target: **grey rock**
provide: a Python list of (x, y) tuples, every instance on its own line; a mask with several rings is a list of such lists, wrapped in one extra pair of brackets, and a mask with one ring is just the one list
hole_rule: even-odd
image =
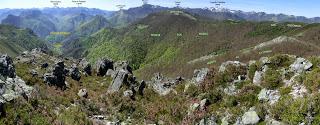
[(313, 64), (309, 61), (303, 58), (297, 58), (295, 62), (294, 63), (290, 65), (290, 70), (297, 73), (303, 73), (301, 72), (306, 71), (312, 68)]
[(199, 123), (196, 125), (219, 125), (215, 122), (217, 121), (215, 117), (213, 116), (210, 117), (201, 119)]
[(207, 68), (203, 68), (199, 70), (195, 70), (194, 73), (194, 75), (192, 79), (193, 83), (196, 83), (194, 84), (198, 85), (204, 82), (204, 81), (206, 77), (209, 72), (209, 69)]
[(292, 86), (292, 90), (289, 94), (295, 99), (305, 97), (303, 96), (307, 95), (308, 89), (307, 91), (306, 87), (303, 85), (296, 84)]
[(229, 61), (222, 63), (219, 69), (219, 72), (225, 72), (225, 71), (227, 67), (227, 66), (231, 65), (239, 67), (242, 66), (246, 67), (247, 65), (244, 63), (242, 63), (238, 61)]
[(90, 63), (85, 59), (81, 59), (81, 62), (80, 60), (79, 65), (84, 73), (86, 74), (84, 75), (88, 75), (91, 76), (92, 74), (92, 67)]
[(81, 77), (81, 74), (78, 67), (77, 68), (76, 64), (72, 64), (74, 65), (72, 66), (70, 71), (70, 75), (73, 80), (80, 81)]
[(111, 76), (112, 78), (115, 74), (115, 71), (111, 69), (109, 69), (106, 74), (106, 76)]
[(208, 104), (209, 103), (207, 99), (204, 99), (200, 101), (200, 109), (203, 110), (205, 109)]
[(253, 84), (258, 85), (260, 85), (262, 81), (263, 73), (262, 71), (256, 71), (253, 78)]
[(15, 68), (14, 67), (12, 58), (7, 55), (1, 55), (0, 60), (0, 75), (4, 77), (14, 78), (16, 76), (15, 72)]
[(86, 97), (88, 97), (88, 93), (86, 89), (80, 89), (77, 95), (80, 97), (88, 98)]
[(65, 82), (66, 72), (67, 74), (64, 63), (63, 61), (58, 61), (55, 65), (52, 72), (50, 73), (48, 73), (44, 74), (44, 80), (47, 84), (52, 85), (54, 85), (61, 88), (62, 89), (64, 89), (66, 86)]
[(223, 89), (225, 90), (223, 90), (225, 94), (230, 95), (236, 95), (238, 92), (236, 88), (235, 84), (231, 84), (225, 88)]
[(148, 82), (157, 93), (163, 96), (164, 95), (166, 95), (170, 93), (177, 84), (181, 83), (181, 81), (177, 81), (176, 79), (172, 79), (164, 77), (161, 73), (155, 73), (155, 76), (151, 79), (152, 80)]
[(134, 92), (131, 90), (125, 90), (127, 91), (123, 91), (125, 92), (123, 93), (125, 97), (133, 97), (134, 96)]
[(126, 61), (119, 61), (115, 63), (114, 68), (115, 66), (115, 71), (122, 70), (123, 70), (131, 74), (132, 74), (132, 68), (130, 67), (128, 62)]
[(108, 89), (109, 92), (112, 93), (118, 91), (122, 85), (128, 77), (128, 73), (127, 72), (123, 70), (120, 70), (116, 72), (113, 78), (113, 80), (111, 84)]
[(263, 64), (262, 65), (270, 64), (271, 62), (269, 58), (267, 57), (261, 57), (259, 61)]
[(33, 88), (25, 84), (25, 83), (21, 78), (17, 76), (18, 77), (12, 78), (8, 78), (4, 81), (0, 80), (1, 87), (0, 98), (0, 103), (5, 103), (10, 101), (21, 96), (25, 98), (29, 98), (31, 95), (31, 91), (32, 93)]
[(287, 125), (283, 123), (275, 120), (273, 119), (269, 119), (271, 120), (267, 120), (266, 125)]
[(138, 90), (138, 94), (143, 96), (144, 92), (143, 92), (146, 86), (146, 82), (142, 80), (140, 83)]
[(264, 88), (265, 89), (262, 89), (258, 95), (258, 99), (261, 101), (265, 101), (270, 103), (271, 105), (277, 102), (280, 98), (280, 92), (277, 90), (268, 90)]
[(248, 111), (247, 113), (246, 111), (242, 117), (242, 123), (245, 125), (250, 125), (257, 124), (258, 123), (260, 119), (256, 112), (254, 111)]
[(101, 59), (97, 61), (96, 68), (97, 76), (102, 76), (106, 75), (106, 74), (109, 69), (113, 69), (114, 67), (114, 62), (112, 60), (108, 59)]

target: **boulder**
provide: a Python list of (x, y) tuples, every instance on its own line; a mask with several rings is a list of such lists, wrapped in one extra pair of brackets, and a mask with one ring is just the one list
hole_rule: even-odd
[(114, 67), (114, 62), (112, 60), (108, 59), (101, 59), (97, 61), (96, 68), (97, 76), (102, 76), (106, 75), (106, 74), (109, 69), (113, 69)]
[(199, 70), (195, 70), (194, 73), (194, 75), (192, 79), (193, 83), (196, 83), (194, 84), (198, 85), (204, 82), (204, 81), (206, 77), (209, 72), (209, 69), (207, 68), (203, 68)]
[(265, 89), (262, 89), (258, 95), (258, 100), (263, 101), (269, 102), (271, 105), (277, 102), (280, 98), (280, 92), (277, 90), (268, 90), (264, 88)]
[(250, 125), (257, 124), (258, 123), (260, 119), (256, 112), (252, 110), (249, 111), (244, 113), (244, 115), (242, 117), (242, 123), (245, 125)]
[(110, 76), (113, 77), (115, 73), (115, 71), (111, 69), (109, 69), (106, 74), (106, 76)]
[(112, 93), (113, 92), (115, 92), (119, 90), (123, 83), (127, 80), (128, 76), (128, 72), (127, 72), (123, 70), (120, 70), (116, 72), (114, 76), (111, 84), (108, 89), (108, 91)]
[(2, 75), (4, 77), (14, 78), (16, 74), (15, 73), (15, 69), (14, 67), (12, 58), (7, 55), (1, 55), (0, 60), (0, 75)]
[(130, 67), (128, 62), (126, 61), (118, 61), (120, 62), (116, 62), (114, 66), (115, 67), (115, 71), (122, 70), (123, 70), (131, 74), (132, 74), (132, 68)]
[(92, 68), (90, 63), (85, 59), (81, 59), (79, 63), (79, 65), (84, 73), (86, 74), (84, 75), (88, 75), (91, 76), (92, 74)]
[(313, 65), (311, 62), (303, 58), (297, 58), (294, 63), (290, 65), (290, 70), (296, 73), (302, 73), (303, 71), (307, 71), (311, 69)]
[(44, 74), (44, 80), (47, 84), (52, 85), (54, 85), (63, 89), (66, 87), (65, 80), (65, 79), (67, 72), (65, 68), (64, 62), (62, 61), (58, 61), (55, 65), (52, 72), (50, 73), (48, 73)]
[(72, 65), (70, 72), (70, 75), (73, 80), (80, 81), (81, 77), (81, 74), (78, 67), (74, 64), (73, 63), (73, 67)]
[(56, 78), (56, 84), (57, 86), (62, 88), (66, 86), (65, 83), (66, 72), (64, 62), (62, 61), (58, 61), (55, 66), (53, 72), (53, 74)]
[(77, 95), (80, 97), (88, 98), (86, 97), (88, 97), (88, 93), (86, 89), (80, 89)]
[(270, 64), (271, 62), (269, 58), (267, 57), (261, 57), (259, 61), (263, 64), (262, 65)]
[(204, 99), (200, 101), (200, 109), (203, 110), (205, 109), (209, 102), (207, 99)]
[(134, 92), (131, 90), (125, 90), (127, 91), (123, 91), (125, 92), (123, 93), (125, 97), (133, 97), (134, 96)]
[(26, 85), (25, 81), (23, 81), (20, 77), (16, 76), (15, 78), (8, 78), (4, 81), (0, 80), (0, 87), (1, 85), (0, 94), (0, 103), (3, 103), (8, 102), (12, 100), (21, 96), (27, 99), (31, 96), (31, 91), (32, 93), (33, 88), (27, 85)]
[(166, 95), (170, 93), (177, 84), (181, 83), (181, 81), (179, 81), (176, 79), (172, 79), (164, 77), (161, 73), (155, 73), (155, 75), (156, 76), (152, 77), (151, 81), (148, 82), (148, 84), (150, 84), (155, 91), (156, 92), (161, 95)]
[(256, 71), (253, 78), (253, 84), (258, 85), (260, 85), (262, 81), (263, 76), (263, 72), (261, 71)]
[(292, 86), (292, 90), (289, 94), (295, 99), (305, 97), (303, 96), (307, 95), (308, 89), (307, 91), (306, 87), (303, 85), (296, 84)]
[(138, 94), (143, 96), (143, 92), (146, 86), (146, 82), (142, 80), (140, 83), (138, 90)]

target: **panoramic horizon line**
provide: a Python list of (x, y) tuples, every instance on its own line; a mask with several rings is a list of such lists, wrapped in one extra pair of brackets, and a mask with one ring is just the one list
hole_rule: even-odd
[[(104, 11), (114, 12), (121, 11), (119, 10), (110, 10), (98, 8), (92, 7), (32, 7), (30, 8), (0, 8), (0, 10), (3, 9), (27, 9), (25, 10), (30, 9), (39, 9), (39, 10), (48, 8), (52, 9), (56, 9), (63, 8), (63, 9), (70, 8), (83, 8), (92, 9), (96, 9)], [(307, 16), (295, 15), (283, 13), (270, 13), (262, 11), (249, 11), (237, 10), (233, 10), (226, 8), (223, 9), (228, 9), (230, 11), (240, 11), (248, 13), (252, 12), (259, 13), (264, 13), (272, 15), (281, 15), (281, 14), (289, 16), (300, 17), (304, 17), (308, 19), (320, 18), (320, 16), (309, 17)], [(198, 8), (200, 7), (182, 7), (180, 8), (187, 9), (209, 9), (208, 7)], [(167, 8), (177, 8), (175, 7), (167, 7), (159, 5), (147, 4), (148, 5), (157, 6)], [(140, 5), (142, 6), (131, 7), (126, 9), (122, 9), (124, 10), (128, 10), (134, 8), (142, 7), (146, 5)]]

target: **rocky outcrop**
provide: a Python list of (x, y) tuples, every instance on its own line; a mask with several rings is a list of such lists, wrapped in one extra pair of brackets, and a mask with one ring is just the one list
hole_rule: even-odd
[(33, 89), (32, 87), (26, 85), (26, 84), (20, 77), (17, 77), (13, 78), (7, 78), (5, 81), (1, 80), (0, 81), (0, 103), (3, 103), (8, 102), (20, 96), (22, 96), (27, 99), (27, 98), (31, 96), (32, 95), (30, 95)]
[(270, 102), (268, 103), (273, 104), (277, 102), (280, 98), (280, 92), (277, 90), (272, 90), (262, 89), (258, 95), (258, 99), (261, 101)]
[(90, 63), (85, 59), (81, 59), (79, 63), (79, 67), (80, 66), (82, 71), (83, 71), (85, 75), (87, 75), (91, 76), (92, 74), (92, 67)]
[(109, 91), (110, 93), (118, 91), (121, 87), (122, 85), (126, 85), (130, 88), (135, 92), (135, 88), (137, 85), (136, 79), (134, 75), (132, 73), (132, 69), (127, 62), (123, 61), (115, 63), (114, 71), (110, 69), (109, 69), (108, 73), (110, 73), (113, 79), (111, 84), (108, 89), (108, 93)]
[(97, 76), (105, 76), (108, 70), (110, 69), (114, 69), (114, 62), (112, 60), (108, 59), (101, 59), (99, 60), (98, 60), (96, 64)]
[(141, 81), (138, 89), (138, 94), (142, 96), (143, 96), (145, 87), (146, 87), (146, 82), (145, 81)]
[(256, 71), (253, 78), (253, 84), (258, 85), (260, 85), (262, 81), (263, 76), (263, 72), (261, 71)]
[(309, 61), (303, 58), (297, 58), (294, 63), (290, 65), (290, 70), (296, 73), (302, 73), (303, 71), (307, 71), (312, 68), (313, 64)]
[(125, 81), (128, 77), (128, 73), (127, 72), (123, 70), (120, 70), (116, 72), (113, 78), (113, 80), (111, 84), (111, 87), (110, 85), (108, 91), (110, 92), (114, 92), (118, 91), (124, 82), (127, 82)]
[(170, 93), (177, 84), (181, 83), (183, 79), (177, 78), (179, 79), (172, 79), (164, 77), (161, 73), (156, 73), (154, 77), (149, 82), (149, 83), (156, 92), (161, 95), (166, 95)]
[(209, 72), (209, 69), (207, 68), (203, 68), (199, 70), (194, 70), (194, 75), (192, 79), (192, 82), (197, 85), (198, 85), (204, 82), (204, 81), (206, 77)]
[(307, 95), (308, 89), (307, 91), (306, 87), (303, 85), (296, 84), (292, 86), (292, 90), (289, 94), (295, 99), (305, 97), (303, 96)]
[(15, 73), (15, 69), (14, 67), (12, 58), (7, 55), (1, 55), (0, 60), (0, 72), (1, 76), (5, 77), (5, 78), (9, 77), (10, 78), (14, 78), (16, 74)]
[(66, 71), (65, 66), (63, 61), (58, 61), (53, 68), (52, 72), (50, 73), (48, 73), (44, 74), (44, 80), (47, 84), (52, 85), (54, 85), (63, 89), (66, 87), (65, 81), (66, 77)]
[(81, 73), (80, 73), (79, 69), (76, 64), (73, 64), (70, 70), (70, 75), (73, 80), (80, 81), (81, 77)]
[(33, 89), (33, 88), (27, 85), (26, 84), (20, 77), (16, 76), (14, 65), (12, 60), (11, 57), (10, 57), (6, 55), (1, 55), (0, 62), (0, 75), (2, 76), (0, 79), (0, 104), (5, 103), (10, 101), (21, 96), (27, 99), (29, 98)]
[(226, 72), (224, 71), (228, 68), (226, 67), (229, 66), (232, 65), (230, 66), (242, 67), (246, 67), (248, 66), (244, 63), (242, 63), (238, 61), (228, 61), (226, 62), (225, 62), (220, 65), (219, 72)]

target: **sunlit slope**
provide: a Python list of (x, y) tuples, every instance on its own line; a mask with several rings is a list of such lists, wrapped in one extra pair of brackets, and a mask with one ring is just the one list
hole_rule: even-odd
[(31, 30), (27, 29), (19, 29), (13, 26), (5, 25), (0, 25), (0, 52), (2, 53), (6, 53), (12, 56), (15, 56), (20, 53), (26, 50), (30, 50), (34, 48), (46, 48), (46, 46), (45, 42), (39, 39)]
[[(242, 21), (241, 22), (229, 20), (223, 21), (211, 21), (180, 11), (167, 11), (164, 12), (152, 14), (138, 22), (122, 29), (116, 30), (105, 29), (95, 34), (91, 39), (97, 42), (87, 51), (87, 56), (91, 61), (95, 61), (100, 57), (109, 57), (118, 60), (128, 60), (133, 64), (135, 69), (140, 69), (136, 72), (147, 78), (157, 72), (161, 72), (173, 76), (180, 74), (184, 76), (190, 76), (195, 68), (199, 68), (214, 64), (219, 61), (237, 58), (239, 60), (248, 60), (250, 57), (255, 58), (279, 52), (283, 53), (288, 52), (298, 55), (316, 53), (318, 50), (300, 42), (294, 42), (289, 44), (289, 46), (285, 46), (286, 42), (281, 42), (257, 49), (251, 49), (253, 47), (281, 36), (297, 37), (298, 34), (308, 31), (313, 28), (317, 29), (317, 25), (307, 25), (300, 23), (282, 23), (276, 24), (272, 22), (264, 22), (258, 23)], [(294, 51), (289, 47), (302, 47), (304, 51)]]

